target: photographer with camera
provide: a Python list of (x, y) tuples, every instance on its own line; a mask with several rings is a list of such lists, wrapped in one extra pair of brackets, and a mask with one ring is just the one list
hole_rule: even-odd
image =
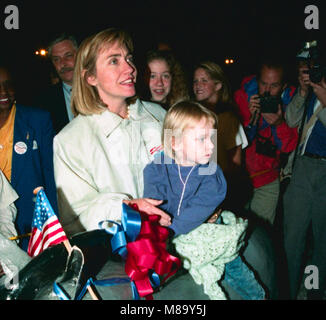
[(294, 150), (297, 142), (297, 130), (289, 127), (286, 123), (283, 115), (286, 105), (290, 102), (295, 91), (295, 88), (286, 86), (284, 67), (276, 61), (267, 60), (260, 65), (258, 74), (247, 77), (242, 81), (241, 88), (235, 92), (235, 100), (238, 104), (241, 117), (250, 143), (245, 152), (246, 167), (250, 175), (253, 187), (253, 195), (247, 206), (250, 211), (263, 219), (273, 225), (276, 213), (280, 190), (279, 174), (280, 168), (280, 157), (281, 153), (288, 153)]
[[(294, 127), (299, 126), (299, 139), (293, 171), (290, 183), (284, 195), (284, 243), (288, 265), (290, 288), (290, 299), (296, 299), (303, 276), (302, 265), (312, 265), (318, 267), (318, 286), (314, 285), (307, 293), (307, 299), (322, 299), (326, 286), (326, 167), (326, 70), (319, 61), (321, 57), (317, 59), (309, 54), (306, 61), (302, 61), (299, 67), (299, 88), (288, 107), (286, 111), (286, 120), (289, 126)], [(304, 261), (304, 254), (307, 243), (312, 252), (310, 262)], [(312, 243), (308, 243), (311, 238), (307, 236), (307, 231), (312, 226)], [(326, 63), (325, 58), (322, 62)]]

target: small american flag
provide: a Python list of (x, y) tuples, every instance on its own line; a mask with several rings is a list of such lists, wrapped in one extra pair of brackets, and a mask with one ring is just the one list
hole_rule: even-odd
[(50, 204), (43, 189), (40, 189), (37, 194), (32, 225), (32, 234), (29, 242), (28, 249), (28, 253), (31, 257), (35, 257), (45, 249), (53, 245), (59, 244), (67, 239), (62, 227)]

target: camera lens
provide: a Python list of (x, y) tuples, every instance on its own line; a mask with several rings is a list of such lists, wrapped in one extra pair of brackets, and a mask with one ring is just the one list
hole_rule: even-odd
[(309, 74), (310, 80), (314, 83), (320, 83), (323, 77), (323, 71), (321, 67), (319, 66), (314, 67), (309, 70)]

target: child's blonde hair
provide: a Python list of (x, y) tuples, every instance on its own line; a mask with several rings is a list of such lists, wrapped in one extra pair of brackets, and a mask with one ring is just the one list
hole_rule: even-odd
[(173, 158), (175, 157), (174, 152), (172, 146), (173, 142), (172, 141), (181, 137), (185, 129), (200, 122), (203, 118), (207, 121), (213, 121), (213, 129), (217, 129), (217, 125), (218, 121), (217, 115), (213, 112), (199, 103), (194, 101), (184, 100), (173, 105), (168, 111), (166, 115), (164, 120), (163, 127), (162, 142), (165, 154)]

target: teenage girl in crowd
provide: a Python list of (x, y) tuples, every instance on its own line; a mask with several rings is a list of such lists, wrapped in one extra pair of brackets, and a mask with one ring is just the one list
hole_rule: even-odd
[(146, 64), (145, 77), (144, 99), (159, 103), (163, 108), (167, 109), (177, 102), (189, 98), (186, 77), (184, 72), (180, 64), (173, 55), (171, 51), (152, 50), (148, 52), (146, 56)]

